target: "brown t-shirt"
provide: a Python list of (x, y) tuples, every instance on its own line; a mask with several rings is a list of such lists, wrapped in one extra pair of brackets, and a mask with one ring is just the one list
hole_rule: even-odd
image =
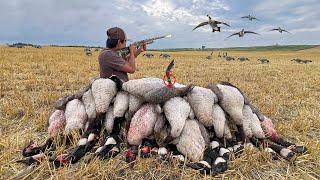
[(100, 54), (98, 58), (100, 67), (100, 77), (103, 78), (107, 78), (111, 76), (111, 75), (115, 75), (123, 81), (125, 82), (129, 80), (128, 77), (127, 73), (120, 70), (122, 67), (126, 62), (127, 61), (120, 56), (118, 55), (113, 51), (111, 50), (103, 50)]

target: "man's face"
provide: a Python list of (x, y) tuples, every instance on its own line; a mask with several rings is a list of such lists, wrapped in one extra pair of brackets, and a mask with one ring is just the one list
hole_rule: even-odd
[(121, 44), (123, 44), (123, 48), (127, 46), (126, 45), (127, 40), (126, 39), (122, 41), (124, 42)]
[(126, 39), (122, 41), (120, 39), (118, 42), (118, 48), (121, 49), (126, 47), (126, 42), (127, 40)]

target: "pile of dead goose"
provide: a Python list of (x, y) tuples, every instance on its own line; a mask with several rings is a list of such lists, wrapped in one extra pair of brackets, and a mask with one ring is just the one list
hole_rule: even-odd
[[(176, 158), (181, 164), (207, 174), (217, 174), (227, 170), (229, 158), (232, 154), (240, 154), (246, 146), (259, 147), (265, 149), (274, 158), (281, 157), (288, 160), (292, 159), (296, 153), (304, 153), (306, 148), (289, 142), (280, 137), (275, 130), (271, 120), (260, 112), (237, 87), (229, 83), (211, 84), (206, 87), (177, 84), (170, 88), (165, 85), (161, 79), (155, 78), (146, 78), (131, 80), (123, 83), (115, 77), (108, 79), (93, 79), (89, 85), (73, 95), (65, 96), (57, 101), (54, 111), (49, 118), (48, 139), (44, 145), (38, 146), (33, 142), (24, 148), (22, 153), (26, 158), (18, 161), (29, 165), (40, 162), (49, 154), (54, 166), (65, 166), (76, 163), (84, 156), (91, 152), (92, 158), (99, 158), (103, 160), (112, 158), (123, 151), (125, 155), (125, 161), (130, 162), (134, 161), (138, 155), (145, 157), (153, 157), (165, 160)], [(55, 140), (68, 137), (72, 132), (81, 130), (82, 134), (77, 146), (72, 151), (65, 154), (55, 155)], [(126, 143), (126, 149), (120, 148)]]

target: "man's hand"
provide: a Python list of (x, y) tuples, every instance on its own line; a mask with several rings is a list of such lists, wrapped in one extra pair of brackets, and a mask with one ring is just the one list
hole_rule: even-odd
[(147, 49), (146, 44), (144, 44), (140, 46), (139, 51), (142, 52), (146, 51)]
[(133, 44), (131, 44), (129, 48), (130, 50), (130, 56), (133, 55), (137, 54), (137, 49), (135, 45)]
[(141, 52), (145, 52), (146, 50), (146, 44), (142, 44), (137, 51), (137, 54), (136, 52), (135, 57), (137, 57)]

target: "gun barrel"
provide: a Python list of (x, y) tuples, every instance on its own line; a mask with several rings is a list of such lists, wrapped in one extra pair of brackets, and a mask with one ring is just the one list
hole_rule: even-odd
[[(137, 47), (137, 48), (143, 44), (150, 44), (154, 42), (156, 40), (166, 38), (170, 38), (173, 36), (171, 35), (167, 35), (163, 36), (160, 36), (152, 38), (147, 39), (140, 41), (134, 42), (133, 45), (134, 43)], [(130, 53), (129, 48), (130, 47), (125, 47), (127, 48), (124, 48), (118, 51), (119, 54), (123, 57), (124, 57)]]

